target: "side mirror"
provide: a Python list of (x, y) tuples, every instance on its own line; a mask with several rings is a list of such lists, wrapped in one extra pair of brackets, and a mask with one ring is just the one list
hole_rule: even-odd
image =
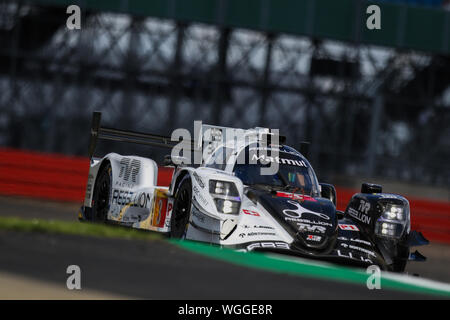
[(190, 163), (189, 159), (186, 157), (180, 156), (176, 156), (166, 155), (164, 158), (163, 164), (166, 166), (175, 166), (175, 167), (179, 166), (183, 166)]
[(320, 183), (321, 189), (321, 196), (324, 198), (328, 199), (333, 202), (334, 205), (337, 206), (337, 202), (336, 191), (333, 185), (324, 183)]
[(187, 163), (189, 163), (189, 159), (185, 157), (177, 156), (172, 157), (171, 155), (166, 155), (164, 156), (163, 165), (166, 166), (175, 166), (175, 167), (179, 166), (183, 166)]

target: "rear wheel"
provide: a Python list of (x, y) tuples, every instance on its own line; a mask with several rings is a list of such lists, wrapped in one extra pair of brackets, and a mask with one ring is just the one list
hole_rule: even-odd
[(92, 216), (92, 221), (103, 222), (107, 221), (107, 216), (109, 209), (110, 204), (109, 204), (111, 189), (111, 181), (112, 169), (109, 163), (103, 167), (99, 173), (98, 177), (96, 181), (94, 190), (92, 211), (91, 218)]
[(191, 180), (189, 176), (185, 176), (180, 183), (180, 187), (177, 191), (174, 203), (174, 206), (172, 214), (170, 236), (174, 238), (181, 238), (185, 235), (190, 217), (192, 201), (192, 187)]

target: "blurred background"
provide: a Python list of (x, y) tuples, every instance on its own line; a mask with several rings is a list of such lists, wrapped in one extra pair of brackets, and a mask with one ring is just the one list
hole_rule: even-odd
[[(450, 166), (450, 19), (445, 0), (406, 1), (265, 0), (257, 1), (218, 0), (92, 1), (38, 0), (34, 1), (0, 1), (0, 145), (12, 148), (86, 156), (91, 115), (94, 110), (103, 111), (104, 125), (169, 135), (176, 127), (192, 128), (194, 119), (205, 123), (243, 128), (263, 126), (280, 129), (294, 148), (303, 140), (311, 141), (310, 160), (322, 179), (347, 182), (350, 177), (373, 177), (442, 188), (440, 194), (449, 200)], [(365, 9), (374, 2), (381, 7), (382, 30), (367, 30)], [(72, 3), (81, 7), (81, 30), (68, 30), (66, 9)], [(145, 148), (139, 151), (162, 160), (162, 151)], [(115, 145), (116, 152), (126, 152), (124, 145)]]
[[(175, 128), (193, 129), (193, 120), (201, 120), (207, 124), (245, 128), (265, 126), (280, 130), (287, 138), (287, 144), (298, 148), (301, 141), (310, 141), (309, 159), (321, 181), (336, 184), (338, 196), (338, 208), (342, 210), (363, 181), (382, 183), (384, 191), (403, 194), (410, 200), (413, 227), (433, 242), (424, 252), (431, 260), (424, 266), (407, 270), (450, 282), (450, 100), (450, 0), (394, 0), (374, 1), (352, 0), (82, 0), (38, 0), (8, 1), (0, 0), (0, 199), (1, 215), (76, 220), (76, 212), (84, 198), (89, 165), (87, 154), (92, 112), (102, 111), (102, 125), (169, 136)], [(168, 150), (101, 142), (97, 155), (110, 151), (151, 157), (161, 163)], [(381, 8), (381, 30), (368, 30), (366, 8), (374, 3)], [(81, 8), (81, 29), (69, 30), (65, 24), (70, 15), (65, 9), (74, 3)], [(31, 202), (9, 196), (40, 198), (50, 202)], [(59, 204), (49, 203), (55, 200), (67, 201)]]

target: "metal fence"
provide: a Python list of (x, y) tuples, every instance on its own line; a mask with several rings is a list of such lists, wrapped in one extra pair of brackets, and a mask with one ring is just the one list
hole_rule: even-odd
[[(83, 10), (82, 30), (68, 30), (65, 26), (67, 15), (64, 8), (34, 5), (27, 2), (2, 1), (0, 8), (0, 145), (18, 148), (81, 155), (86, 154), (91, 112), (101, 110), (106, 125), (169, 135), (177, 127), (193, 128), (193, 120), (201, 120), (206, 123), (237, 127), (269, 126), (280, 130), (295, 148), (303, 139), (311, 142), (310, 159), (321, 177), (337, 174), (355, 176), (379, 176), (406, 181), (447, 186), (450, 182), (450, 90), (450, 60), (448, 56), (330, 40), (171, 20), (116, 13)], [(139, 153), (162, 159), (159, 151), (140, 149), (129, 150), (124, 146), (105, 145), (104, 150)]]

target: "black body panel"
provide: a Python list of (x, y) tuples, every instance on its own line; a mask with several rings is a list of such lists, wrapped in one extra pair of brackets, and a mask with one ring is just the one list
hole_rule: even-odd
[(252, 200), (259, 202), (294, 239), (291, 244), (266, 242), (241, 244), (237, 247), (251, 251), (268, 251), (338, 263), (363, 267), (375, 264), (384, 270), (395, 271), (403, 271), (404, 267), (409, 256), (409, 221), (403, 237), (396, 240), (377, 236), (374, 231), (375, 223), (382, 213), (384, 206), (388, 203), (407, 205), (407, 200), (401, 196), (388, 194), (355, 194), (347, 207), (343, 218), (339, 219), (333, 202), (328, 199), (317, 197), (316, 198), (301, 194), (256, 187), (249, 187), (246, 192), (251, 195)]

